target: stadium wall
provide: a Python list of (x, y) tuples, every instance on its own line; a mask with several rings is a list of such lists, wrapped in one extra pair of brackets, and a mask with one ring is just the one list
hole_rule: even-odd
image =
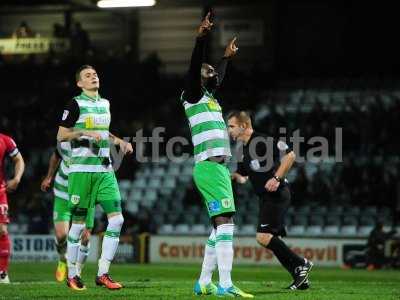
[[(292, 249), (297, 253), (311, 260), (319, 266), (340, 266), (346, 261), (357, 255), (365, 255), (365, 251), (366, 239), (342, 239), (300, 238), (287, 238), (285, 240)], [(152, 236), (150, 240), (149, 249), (149, 259), (151, 263), (201, 263), (204, 251), (205, 237), (171, 236)], [(243, 264), (248, 265), (275, 265), (279, 264), (270, 251), (259, 246), (253, 237), (239, 237), (234, 242), (235, 265)]]
[[(12, 253), (11, 262), (28, 262), (30, 261), (43, 262), (58, 261), (58, 254), (57, 254), (53, 235), (11, 235)], [(91, 250), (87, 260), (90, 262), (96, 262), (98, 258), (99, 236), (92, 236), (90, 240)]]

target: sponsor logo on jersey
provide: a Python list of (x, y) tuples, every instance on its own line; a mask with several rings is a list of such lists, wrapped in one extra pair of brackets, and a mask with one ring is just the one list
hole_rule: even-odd
[(283, 141), (282, 142), (281, 140), (277, 142), (277, 147), (280, 151), (284, 151), (288, 149), (289, 148), (287, 144)]
[(221, 210), (220, 203), (218, 200), (214, 200), (208, 203), (208, 208), (211, 214), (212, 213), (219, 212)]
[(208, 101), (208, 105), (210, 109), (214, 110), (221, 111), (221, 108), (217, 101), (213, 99), (212, 99)]
[(250, 163), (250, 165), (251, 169), (255, 171), (260, 169), (260, 164), (259, 160), (255, 159), (256, 160), (252, 160)]
[(64, 110), (62, 117), (63, 122), (65, 119), (66, 121), (67, 115), (68, 117), (69, 111), (68, 110)]

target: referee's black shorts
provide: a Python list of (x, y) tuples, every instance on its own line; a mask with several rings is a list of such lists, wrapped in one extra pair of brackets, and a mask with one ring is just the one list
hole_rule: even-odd
[(269, 233), (274, 235), (283, 237), (286, 236), (286, 231), (284, 221), (285, 215), (287, 211), (290, 204), (291, 198), (289, 186), (285, 185), (280, 188), (277, 192), (268, 192), (261, 196), (259, 196), (259, 213), (257, 231), (259, 233)]

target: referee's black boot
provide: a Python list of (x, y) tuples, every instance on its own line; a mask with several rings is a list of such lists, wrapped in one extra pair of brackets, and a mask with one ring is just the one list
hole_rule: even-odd
[(299, 289), (303, 289), (304, 285), (303, 284), (308, 281), (308, 277), (311, 270), (312, 270), (313, 264), (312, 262), (307, 260), (308, 259), (304, 259), (305, 263), (302, 265), (297, 267), (294, 272), (294, 280), (292, 284), (288, 287), (288, 289), (293, 290)]

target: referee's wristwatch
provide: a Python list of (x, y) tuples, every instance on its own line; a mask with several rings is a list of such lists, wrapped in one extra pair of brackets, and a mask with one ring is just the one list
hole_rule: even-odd
[(275, 175), (273, 177), (276, 181), (281, 182), (282, 179), (279, 177)]

